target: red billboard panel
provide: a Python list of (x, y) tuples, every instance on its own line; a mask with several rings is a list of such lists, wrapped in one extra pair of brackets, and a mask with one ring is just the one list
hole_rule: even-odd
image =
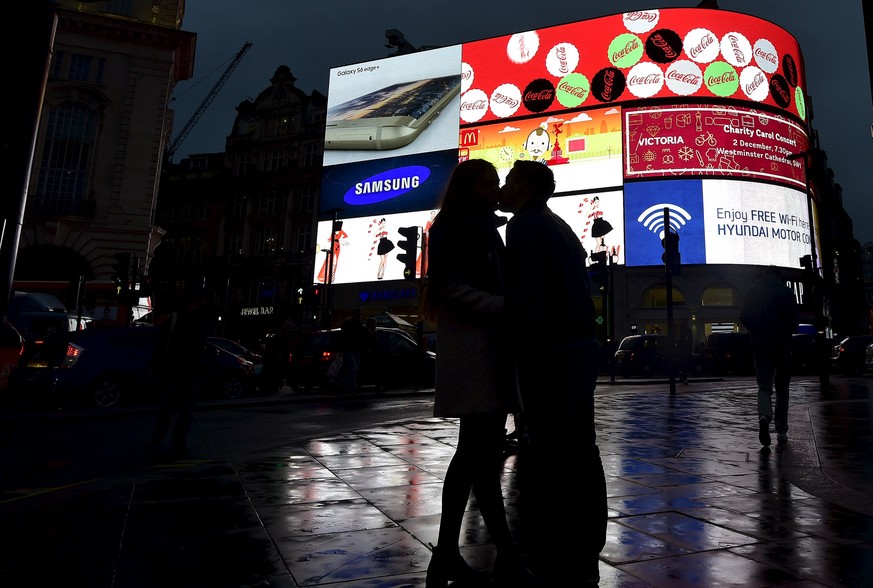
[(747, 108), (706, 105), (682, 106), (627, 108), (623, 110), (625, 145), (623, 151), (625, 159), (624, 177), (630, 179), (688, 176), (750, 178), (784, 183), (805, 190), (803, 160), (788, 160), (786, 156), (807, 150), (807, 134), (802, 126), (784, 117)]
[(796, 40), (781, 27), (748, 15), (721, 10), (692, 8), (635, 11), (467, 43), (462, 48), (460, 124), (481, 123), (593, 106), (663, 98), (723, 98), (767, 105), (806, 120), (802, 57)]

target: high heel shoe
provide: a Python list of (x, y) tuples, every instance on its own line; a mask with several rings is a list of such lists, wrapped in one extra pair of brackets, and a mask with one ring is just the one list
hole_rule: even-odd
[(520, 554), (516, 551), (498, 551), (495, 561), (493, 571), (493, 582), (495, 587), (506, 588), (533, 588), (539, 585), (534, 575), (523, 562)]
[(472, 586), (487, 579), (488, 574), (474, 569), (465, 561), (458, 550), (445, 549), (431, 545), (432, 551), (432, 556), (427, 569), (425, 588), (445, 588), (450, 580)]

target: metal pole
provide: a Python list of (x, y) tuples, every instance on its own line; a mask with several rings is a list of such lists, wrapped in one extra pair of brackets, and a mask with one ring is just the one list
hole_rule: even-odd
[[(667, 321), (668, 355), (669, 387), (671, 396), (676, 394), (675, 361), (674, 336), (673, 329), (673, 307), (672, 284), (672, 277), (669, 263), (665, 263), (665, 285), (666, 289)], [(666, 246), (668, 236), (671, 231), (670, 224), (670, 215), (668, 206), (663, 208), (664, 216), (665, 244)]]

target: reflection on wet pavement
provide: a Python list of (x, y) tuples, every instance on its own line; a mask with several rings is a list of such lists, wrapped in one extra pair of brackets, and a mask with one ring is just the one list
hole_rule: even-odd
[[(661, 387), (597, 397), (598, 434), (608, 486), (609, 523), (607, 544), (601, 554), (601, 587), (623, 588), (814, 586), (869, 586), (873, 575), (873, 527), (870, 400), (856, 389), (837, 387), (823, 399), (816, 385), (793, 386), (790, 441), (785, 448), (762, 449), (757, 440), (753, 386), (728, 390), (681, 388), (674, 397)], [(186, 587), (299, 586), (372, 587), (424, 586), (425, 572), (438, 531), (442, 480), (456, 441), (457, 422), (446, 419), (427, 419), (358, 430), (246, 456), (232, 462), (182, 462), (155, 468), (147, 474), (100, 492), (104, 513), (94, 506), (94, 496), (72, 494), (53, 511), (23, 509), (0, 517), (4, 527), (27, 524), (43, 532), (61, 525), (92, 523), (95, 547), (70, 546), (75, 556), (62, 559), (68, 583), (98, 587), (182, 586)], [(475, 568), (490, 569), (495, 554), (472, 498), (462, 532), (462, 553)], [(566, 481), (564, 496), (555, 496), (555, 517), (584, 497), (585, 473), (574, 468), (573, 447), (567, 447), (566, 470), (553, 473)], [(0, 559), (0, 576), (46, 567), (40, 555), (22, 548), (20, 543), (7, 545)], [(515, 457), (505, 461), (504, 489), (508, 515), (517, 530)], [(567, 550), (567, 566), (573, 566), (572, 548), (563, 537), (534, 538)], [(35, 578), (51, 578), (55, 572), (47, 570)], [(37, 534), (26, 539), (36, 551)], [(868, 491), (866, 504), (856, 496)]]

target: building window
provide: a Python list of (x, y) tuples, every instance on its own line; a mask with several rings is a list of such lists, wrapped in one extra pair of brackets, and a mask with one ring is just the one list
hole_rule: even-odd
[(286, 158), (286, 151), (283, 149), (270, 150), (269, 156), (269, 160), (267, 164), (268, 167), (266, 171), (276, 171), (281, 169), (285, 166)]
[(87, 55), (77, 54), (72, 54), (70, 61), (70, 65), (68, 75), (68, 79), (76, 81), (87, 81), (89, 80), (92, 57)]
[(59, 78), (63, 77), (63, 66), (65, 57), (65, 53), (62, 51), (55, 51), (53, 58), (52, 71), (52, 77)]
[(316, 186), (312, 185), (304, 185), (301, 189), (297, 198), (294, 199), (294, 212), (297, 213), (312, 212), (314, 208), (318, 190)]
[(296, 233), (295, 244), (295, 251), (299, 253), (308, 253), (312, 251), (312, 238), (313, 240), (312, 228), (310, 225), (306, 224), (299, 227)]
[(285, 212), (286, 204), (286, 197), (284, 191), (271, 190), (267, 192), (266, 197), (263, 201), (262, 213), (268, 215), (277, 215)]
[(87, 192), (89, 161), (94, 142), (98, 116), (83, 104), (64, 104), (52, 110), (48, 113), (44, 145), (40, 160), (39, 174), (36, 189), (36, 198), (48, 200), (39, 204), (63, 207), (63, 201), (83, 201)]
[(267, 256), (274, 255), (280, 249), (282, 237), (280, 232), (274, 229), (269, 229), (260, 231), (256, 235), (254, 245), (254, 252), (256, 255)]
[(230, 257), (237, 256), (241, 256), (243, 253), (242, 244), (243, 246), (243, 241), (241, 232), (235, 230), (230, 236), (228, 242), (228, 254)]
[(106, 58), (99, 58), (98, 60), (96, 76), (95, 83), (99, 84), (103, 83), (106, 64)]
[(735, 306), (736, 295), (734, 289), (728, 286), (708, 287), (703, 293), (701, 299), (701, 306)]
[(234, 197), (231, 210), (231, 218), (236, 219), (244, 219), (246, 212), (246, 208), (248, 199), (246, 194), (239, 194)]
[[(647, 290), (644, 295), (643, 303), (643, 307), (648, 308), (666, 308), (667, 304), (666, 288), (663, 286), (656, 286)], [(681, 292), (675, 288), (672, 288), (673, 304), (677, 306), (685, 306), (685, 299)]]
[(321, 164), (321, 148), (320, 144), (314, 143), (308, 143), (303, 146), (303, 155), (301, 163), (302, 167), (309, 167), (317, 164)]

